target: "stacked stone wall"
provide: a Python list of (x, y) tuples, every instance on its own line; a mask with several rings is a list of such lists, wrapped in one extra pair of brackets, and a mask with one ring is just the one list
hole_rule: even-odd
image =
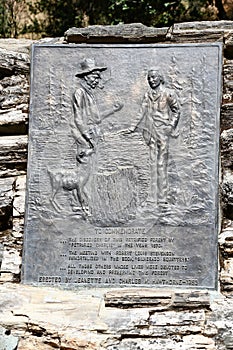
[(151, 43), (223, 42), (224, 49), (223, 80), (221, 112), (221, 177), (219, 182), (221, 197), (221, 226), (219, 234), (219, 291), (205, 291), (150, 289), (97, 289), (66, 291), (53, 288), (43, 288), (21, 285), (20, 278), (22, 261), (25, 191), (26, 183), (29, 98), (30, 48), (32, 40), (0, 39), (0, 349), (17, 350), (41, 349), (46, 350), (54, 349), (67, 350), (95, 349), (118, 350), (165, 350), (169, 349), (192, 350), (199, 349), (218, 350), (233, 349), (233, 21), (221, 21), (219, 22), (200, 22), (177, 24), (169, 28), (148, 28), (139, 24), (110, 27), (95, 26), (81, 29), (73, 28), (67, 31), (64, 38), (46, 40), (50, 43), (78, 43), (85, 42), (94, 43), (98, 42)]

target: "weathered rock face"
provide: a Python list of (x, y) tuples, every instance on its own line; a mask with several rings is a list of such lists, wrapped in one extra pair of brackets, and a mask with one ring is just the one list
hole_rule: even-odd
[[(61, 291), (57, 289), (30, 287), (19, 284), (20, 280), (23, 234), (24, 207), (27, 159), (27, 132), (29, 92), (30, 46), (32, 42), (25, 40), (0, 40), (0, 264), (1, 268), (0, 283), (0, 349), (18, 350), (41, 349), (54, 349), (73, 350), (77, 349), (140, 350), (165, 350), (169, 349), (192, 350), (200, 349), (217, 350), (232, 349), (233, 339), (233, 174), (232, 156), (233, 152), (233, 22), (227, 21), (214, 22), (186, 23), (177, 24), (170, 28), (148, 28), (140, 24), (110, 26), (106, 27), (96, 26), (85, 28), (73, 28), (67, 31), (64, 38), (59, 39), (59, 43), (132, 42), (152, 42), (163, 43), (224, 41), (223, 94), (221, 113), (221, 163), (222, 173), (220, 186), (221, 192), (222, 229), (219, 236), (220, 256), (220, 270), (219, 285), (221, 292), (205, 292), (140, 289), (102, 290), (97, 289), (73, 291)], [(55, 38), (51, 42), (56, 43)]]

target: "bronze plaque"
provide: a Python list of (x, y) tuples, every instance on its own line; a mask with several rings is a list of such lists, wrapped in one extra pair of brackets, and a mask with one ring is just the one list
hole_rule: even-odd
[(105, 287), (146, 286), (151, 287), (216, 288), (217, 280), (218, 188), (219, 146), (219, 118), (221, 87), (222, 48), (220, 43), (208, 44), (157, 45), (153, 44), (117, 45), (110, 44), (50, 45), (34, 45), (32, 59), (28, 176), (23, 271), (23, 282), (38, 285), (56, 285), (72, 288), (84, 286)]

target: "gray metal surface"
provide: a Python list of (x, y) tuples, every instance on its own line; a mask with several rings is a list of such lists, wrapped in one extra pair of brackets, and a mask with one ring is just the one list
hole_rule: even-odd
[(214, 289), (217, 283), (218, 184), (219, 114), (221, 83), (221, 44), (156, 45), (88, 45), (57, 46), (35, 45), (33, 49), (27, 199), (23, 269), (23, 282), (33, 284), (60, 285), (70, 288), (85, 286), (109, 287), (134, 286), (205, 288)]

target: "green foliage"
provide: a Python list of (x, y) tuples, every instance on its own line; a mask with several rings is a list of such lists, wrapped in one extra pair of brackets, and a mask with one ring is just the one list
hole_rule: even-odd
[(71, 26), (80, 26), (83, 17), (83, 13), (82, 9), (78, 6), (78, 2), (70, 0), (40, 0), (33, 3), (28, 3), (30, 13), (33, 15), (32, 25), (27, 29), (30, 29), (37, 33), (41, 33), (42, 35), (53, 36), (62, 36), (65, 30)]
[(193, 1), (187, 0), (183, 0), (185, 10), (184, 12), (180, 14), (180, 21), (191, 21), (210, 20), (214, 20), (221, 19), (223, 18), (218, 18), (218, 14), (219, 10), (218, 9), (215, 5), (216, 1), (208, 0), (191, 0)]
[(181, 0), (166, 1), (158, 0), (132, 0), (134, 1), (126, 0), (122, 0), (114, 1), (112, 0), (110, 5), (110, 13), (111, 23), (114, 24), (122, 22), (125, 23), (139, 22), (149, 26), (162, 26), (172, 24), (174, 20), (179, 14), (183, 7)]
[(8, 33), (9, 29), (8, 24), (6, 20), (5, 11), (6, 13), (6, 8), (4, 4), (5, 1), (0, 1), (0, 36), (3, 37), (7, 37), (8, 35)]
[(26, 3), (25, 0), (0, 0), (0, 37), (18, 37), (22, 30), (23, 26), (22, 22), (23, 18), (22, 17), (25, 12), (26, 7)]
[[(205, 20), (226, 19), (226, 14), (223, 7), (222, 0), (33, 0), (0, 0), (0, 36), (5, 37), (13, 36), (16, 37), (20, 34), (24, 33), (34, 33), (38, 36), (62, 36), (67, 29), (74, 26), (81, 27), (88, 25), (99, 24), (138, 23), (142, 23), (148, 26), (155, 26), (160, 27), (165, 26), (169, 26), (176, 22), (200, 20)], [(28, 18), (23, 22), (19, 15), (19, 10), (23, 14), (22, 8), (27, 3)]]

